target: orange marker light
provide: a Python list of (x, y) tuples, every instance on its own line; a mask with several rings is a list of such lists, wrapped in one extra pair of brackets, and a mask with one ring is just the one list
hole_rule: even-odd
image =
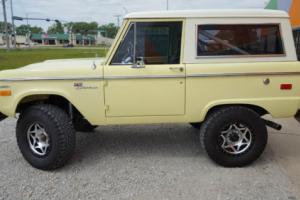
[(12, 94), (11, 90), (4, 90), (0, 91), (0, 96), (11, 96)]

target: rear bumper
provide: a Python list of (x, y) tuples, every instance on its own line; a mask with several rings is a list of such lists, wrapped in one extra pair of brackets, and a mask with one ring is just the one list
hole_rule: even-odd
[(3, 115), (5, 114), (0, 113), (0, 121), (1, 121), (7, 118), (7, 116)]

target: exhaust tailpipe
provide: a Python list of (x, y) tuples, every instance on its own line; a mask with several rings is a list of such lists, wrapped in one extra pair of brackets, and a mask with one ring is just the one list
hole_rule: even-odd
[(275, 122), (269, 120), (263, 119), (266, 125), (269, 127), (279, 131), (282, 129), (282, 125), (279, 124)]

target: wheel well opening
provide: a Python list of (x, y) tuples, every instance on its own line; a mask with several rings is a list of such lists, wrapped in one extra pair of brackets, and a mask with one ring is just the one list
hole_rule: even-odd
[(268, 112), (268, 111), (263, 108), (259, 106), (248, 104), (228, 104), (230, 105), (226, 104), (228, 105), (221, 105), (215, 106), (209, 109), (206, 115), (207, 116), (208, 116), (215, 111), (226, 107), (237, 106), (245, 107), (250, 109), (254, 111), (261, 116), (263, 116), (269, 113)]
[(58, 95), (31, 95), (33, 96), (28, 96), (22, 99), (18, 105), (16, 109), (16, 113), (20, 113), (24, 111), (27, 108), (35, 104), (49, 104), (54, 105), (62, 109), (63, 110), (73, 119), (74, 116), (79, 116), (81, 117), (82, 115), (77, 109), (70, 101), (63, 97)]
[(24, 98), (20, 101), (16, 109), (16, 112), (19, 113), (30, 106), (35, 104), (42, 103), (55, 105), (62, 109), (66, 111), (68, 111), (68, 107), (70, 103), (68, 100), (63, 97), (56, 95), (32, 95)]

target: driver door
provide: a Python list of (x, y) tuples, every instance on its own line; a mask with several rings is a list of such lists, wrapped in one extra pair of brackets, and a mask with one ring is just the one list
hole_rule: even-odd
[(160, 116), (183, 115), (185, 112), (185, 67), (181, 62), (182, 32), (182, 21), (172, 21), (170, 22), (136, 22), (130, 24), (109, 64), (104, 67), (104, 77), (106, 81), (105, 92), (106, 117), (125, 117), (148, 116)]

